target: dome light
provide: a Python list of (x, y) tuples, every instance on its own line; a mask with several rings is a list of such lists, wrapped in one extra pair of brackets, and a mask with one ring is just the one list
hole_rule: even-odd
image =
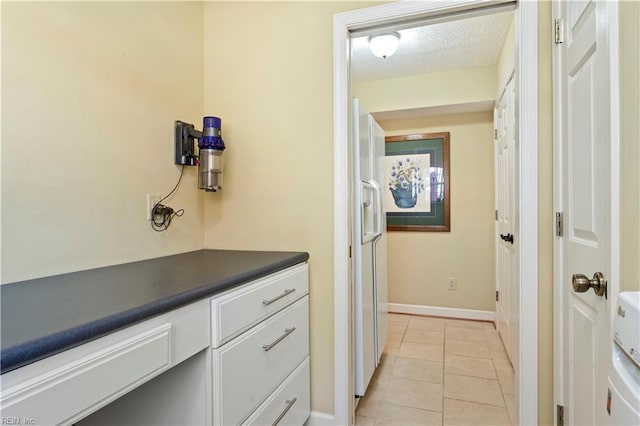
[(369, 42), (369, 46), (372, 53), (376, 56), (385, 59), (393, 54), (398, 50), (400, 35), (396, 32), (388, 34), (383, 34), (370, 37)]

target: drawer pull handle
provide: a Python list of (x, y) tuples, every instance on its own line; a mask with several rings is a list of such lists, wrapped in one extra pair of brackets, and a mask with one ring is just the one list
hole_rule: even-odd
[(273, 298), (269, 300), (264, 300), (262, 301), (263, 305), (267, 306), (294, 292), (295, 292), (295, 288), (293, 289), (285, 289), (283, 293), (283, 294), (280, 295)]
[(285, 338), (294, 331), (296, 330), (296, 326), (291, 328), (285, 329), (285, 331), (283, 335), (282, 335), (273, 342), (272, 343), (267, 345), (263, 345), (262, 347), (265, 351), (269, 351), (270, 350)]
[(298, 399), (294, 397), (294, 398), (290, 400), (286, 400), (285, 402), (287, 405), (280, 415), (278, 417), (272, 424), (272, 426), (276, 426), (282, 419), (290, 409), (293, 406), (297, 400)]

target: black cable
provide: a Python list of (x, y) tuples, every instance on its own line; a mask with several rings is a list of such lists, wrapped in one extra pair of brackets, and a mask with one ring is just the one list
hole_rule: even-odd
[(186, 166), (182, 165), (181, 172), (178, 181), (174, 187), (168, 195), (161, 199), (160, 199), (156, 205), (160, 204), (163, 201), (169, 197), (175, 192), (179, 185), (183, 176), (184, 168)]
[[(170, 207), (159, 205), (158, 210), (162, 209), (162, 213), (154, 213), (154, 217), (151, 222), (152, 229), (157, 232), (162, 232), (169, 228), (173, 218), (177, 216), (179, 217), (184, 214), (184, 209), (182, 209), (175, 211)], [(156, 219), (160, 216), (161, 220)]]
[[(184, 209), (180, 209), (175, 211), (171, 207), (161, 204), (161, 202), (170, 197), (177, 189), (181, 181), (184, 171), (184, 166), (183, 164), (178, 181), (174, 187), (169, 193), (169, 194), (162, 198), (152, 207), (151, 214), (151, 226), (154, 231), (158, 232), (162, 232), (168, 229), (174, 216), (181, 217), (184, 213)], [(157, 220), (159, 216), (160, 220)]]

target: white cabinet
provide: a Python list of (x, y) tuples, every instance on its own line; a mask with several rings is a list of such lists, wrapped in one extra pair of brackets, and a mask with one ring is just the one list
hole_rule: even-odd
[(309, 360), (308, 356), (303, 362), (246, 421), (244, 424), (258, 426), (271, 424), (286, 425), (297, 425), (304, 424), (310, 413)]
[(211, 424), (211, 376), (207, 373), (210, 369), (210, 358), (209, 349), (207, 348), (179, 364), (78, 422), (74, 426), (138, 426), (142, 425), (155, 426), (202, 426)]
[(152, 379), (208, 346), (209, 340), (206, 324), (209, 317), (207, 301), (201, 301), (157, 317), (2, 375), (0, 411), (3, 418), (20, 419), (23, 423), (56, 425), (61, 424), (72, 424)]
[(231, 339), (289, 305), (294, 301), (308, 294), (308, 268), (307, 264), (301, 264), (257, 280), (237, 289), (215, 297), (211, 299), (212, 319), (212, 347), (217, 348)]
[[(213, 422), (217, 425), (248, 423), (274, 424), (277, 420), (282, 424), (304, 424), (309, 415), (309, 371), (308, 367), (309, 347), (308, 265), (301, 264), (253, 283), (220, 297), (212, 299), (212, 328)], [(237, 336), (229, 341), (228, 336)]]
[(77, 423), (82, 426), (156, 424), (204, 425), (263, 424), (302, 425), (310, 415), (308, 266), (305, 262), (214, 296), (166, 313), (4, 374), (0, 381), (0, 413), (3, 419), (13, 419), (28, 424), (67, 425)]

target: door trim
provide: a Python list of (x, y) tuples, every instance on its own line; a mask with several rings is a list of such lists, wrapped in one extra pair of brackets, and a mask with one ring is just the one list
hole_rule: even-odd
[[(609, 35), (608, 42), (610, 74), (610, 83), (611, 181), (611, 236), (610, 271), (607, 290), (610, 303), (614, 303), (619, 292), (620, 270), (620, 173), (620, 157), (619, 64), (619, 10), (617, 2), (606, 2), (608, 19)], [(564, 299), (563, 294), (563, 255), (563, 237), (554, 236), (553, 274), (554, 316), (554, 406), (564, 405), (564, 378), (563, 359), (564, 355), (563, 314)], [(553, 113), (553, 198), (554, 212), (563, 212), (562, 171), (562, 157), (561, 134), (562, 130), (560, 59), (558, 46), (552, 45)], [(559, 0), (553, 0), (552, 11), (552, 22), (559, 18), (561, 13)], [(610, 308), (609, 328), (611, 334), (615, 310)], [(554, 415), (554, 425), (558, 421)]]
[[(336, 424), (350, 424), (353, 414), (353, 385), (351, 299), (351, 261), (349, 257), (350, 191), (349, 168), (348, 163), (350, 147), (349, 128), (350, 118), (349, 31), (378, 25), (393, 24), (402, 20), (431, 17), (509, 2), (485, 0), (453, 0), (448, 2), (400, 2), (347, 12), (334, 15), (333, 29), (334, 89), (334, 352), (334, 411)], [(520, 219), (517, 228), (520, 237), (519, 268), (520, 290), (518, 294), (518, 335), (516, 351), (516, 398), (519, 424), (537, 424), (538, 414), (538, 152), (538, 61), (537, 57), (538, 7), (537, 2), (519, 2), (515, 11), (516, 27), (516, 60), (518, 97), (516, 103), (519, 116), (517, 131), (519, 148), (518, 157), (520, 168), (518, 215)]]
[(519, 197), (517, 201), (516, 224), (521, 243), (516, 265), (519, 284), (519, 291), (515, 298), (517, 302), (515, 359), (516, 363), (516, 402), (518, 409), (518, 424), (538, 424), (538, 204), (538, 18), (538, 2), (519, 2), (516, 12), (516, 84), (517, 90), (516, 111), (518, 111), (516, 157), (520, 166)]

